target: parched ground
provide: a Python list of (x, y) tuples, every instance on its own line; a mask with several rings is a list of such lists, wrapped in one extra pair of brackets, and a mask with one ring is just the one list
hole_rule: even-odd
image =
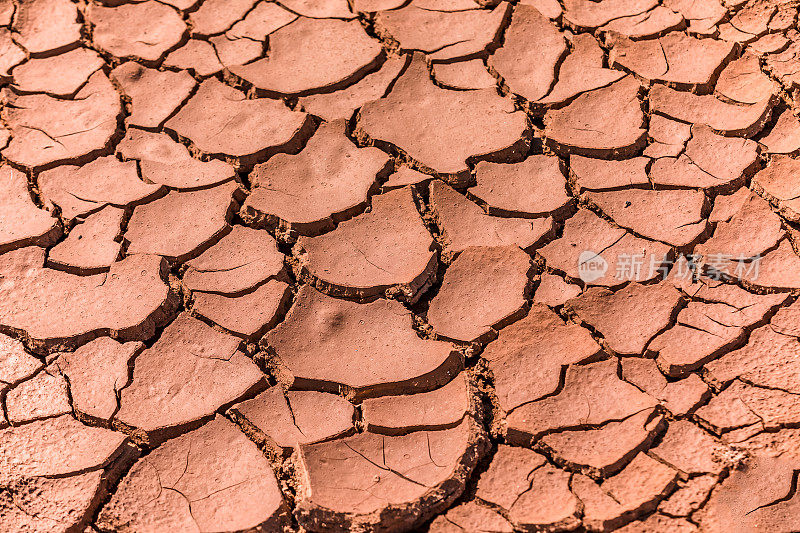
[(800, 163), (798, 1), (792, 0), (210, 0), (0, 0), (0, 532), (422, 531), (447, 532), (575, 531), (769, 533), (800, 531)]

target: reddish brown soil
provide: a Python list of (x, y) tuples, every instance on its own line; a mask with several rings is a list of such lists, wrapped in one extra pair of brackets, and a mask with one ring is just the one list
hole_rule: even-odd
[(800, 531), (800, 117), (800, 37), (795, 0), (0, 0), (0, 531), (33, 533), (365, 531), (454, 533), (590, 531), (636, 533), (740, 533)]

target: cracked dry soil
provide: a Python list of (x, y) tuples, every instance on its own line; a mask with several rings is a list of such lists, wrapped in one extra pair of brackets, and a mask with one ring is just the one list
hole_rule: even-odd
[(800, 137), (798, 0), (0, 0), (0, 531), (25, 533), (329, 531), (724, 533), (800, 531)]

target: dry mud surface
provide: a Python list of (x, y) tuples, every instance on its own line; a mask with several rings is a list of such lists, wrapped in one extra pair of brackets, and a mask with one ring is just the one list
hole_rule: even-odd
[(563, 531), (774, 533), (800, 530), (800, 134), (798, 0), (0, 0), (0, 531), (30, 533), (308, 531), (552, 532)]

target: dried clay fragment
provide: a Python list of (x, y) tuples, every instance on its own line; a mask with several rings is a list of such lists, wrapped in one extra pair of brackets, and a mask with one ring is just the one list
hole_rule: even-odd
[(563, 10), (561, 4), (556, 0), (520, 0), (517, 5), (529, 5), (535, 7), (538, 11), (551, 20), (556, 20), (561, 15)]
[(157, 341), (136, 358), (131, 383), (122, 391), (119, 409), (114, 419), (132, 429), (147, 443), (155, 445), (211, 418), (216, 410), (264, 387), (264, 376), (255, 364), (239, 350), (240, 339), (214, 329), (184, 312), (168, 326)]
[(357, 82), (343, 89), (329, 93), (315, 94), (299, 98), (299, 103), (305, 111), (331, 122), (338, 119), (349, 119), (353, 117), (355, 111), (366, 103), (383, 97), (389, 88), (409, 62), (410, 56), (390, 57), (381, 65), (380, 69), (367, 75)]
[[(163, 62), (163, 66), (172, 69), (179, 69), (187, 74), (191, 72), (195, 75), (201, 77), (208, 77), (220, 71), (226, 67), (222, 63), (212, 43), (208, 41), (192, 38), (186, 44), (176, 50), (170, 52)], [(257, 42), (252, 44), (257, 46)]]
[(120, 86), (123, 92), (130, 100), (130, 114), (126, 119), (126, 124), (149, 128), (155, 128), (161, 125), (189, 96), (196, 85), (194, 79), (186, 72), (161, 71), (145, 67), (134, 61), (127, 61), (110, 72), (110, 78)]
[(411, 431), (443, 429), (457, 425), (466, 415), (474, 410), (472, 395), (473, 391), (466, 373), (462, 372), (449, 383), (434, 391), (412, 394), (388, 396), (363, 400), (361, 405), (363, 416), (369, 432), (391, 435), (407, 433)]
[[(666, 515), (652, 514), (651, 521), (656, 522), (658, 519), (666, 523), (670, 520), (667, 516), (675, 516), (677, 517), (688, 516), (706, 503), (709, 494), (716, 484), (717, 480), (715, 475), (701, 475), (692, 478), (684, 482), (679, 480), (675, 491), (667, 498), (662, 501), (657, 508)], [(688, 528), (687, 531), (695, 531), (694, 529)], [(651, 529), (648, 531), (655, 531), (655, 529)]]
[(80, 274), (91, 274), (106, 271), (119, 256), (121, 247), (121, 225), (123, 221), (124, 211), (116, 207), (106, 206), (72, 228), (66, 238), (50, 249), (48, 256), (48, 265), (54, 265), (63, 270), (73, 271)]
[(75, 410), (85, 415), (102, 420), (110, 420), (118, 408), (118, 395), (129, 382), (129, 368), (133, 363), (133, 359), (146, 347), (140, 342), (121, 343), (108, 337), (101, 337), (82, 346), (73, 352), (66, 352), (59, 355), (55, 363), (68, 378), (70, 385), (70, 393)]
[(19, 2), (11, 28), (14, 34), (14, 39), (29, 52), (36, 54), (64, 50), (80, 40), (81, 36), (81, 25), (78, 21), (78, 10), (76, 5), (68, 0), (24, 0)]
[(183, 276), (183, 285), (190, 290), (231, 295), (244, 292), (255, 287), (271, 277), (278, 277), (283, 270), (284, 256), (277, 248), (276, 240), (266, 232), (237, 225), (213, 246), (195, 258), (186, 262), (187, 268)]
[(80, 88), (94, 72), (104, 65), (103, 59), (95, 52), (85, 48), (77, 48), (63, 54), (41, 59), (32, 59), (13, 69), (14, 87), (23, 92), (42, 92), (58, 96), (69, 96)]
[(23, 173), (7, 165), (2, 165), (0, 169), (0, 237), (0, 253), (17, 248), (34, 245), (45, 246), (53, 244), (61, 234), (61, 229), (57, 219), (52, 217), (45, 211), (40, 209), (34, 204), (29, 191), (27, 178)]
[(797, 67), (797, 58), (800, 53), (800, 41), (796, 32), (791, 32), (787, 43), (783, 43), (782, 49), (772, 54), (768, 54), (764, 59), (765, 67), (770, 74), (779, 80), (786, 90), (790, 90), (800, 85), (800, 71)]
[(726, 446), (696, 425), (687, 420), (679, 420), (671, 422), (667, 431), (658, 445), (651, 449), (651, 453), (654, 457), (678, 470), (686, 475), (707, 474), (719, 474), (731, 465), (725, 459), (728, 450)]
[[(182, 261), (198, 254), (221, 237), (230, 227), (228, 222), (235, 208), (234, 196), (239, 189), (237, 184), (231, 181), (211, 188), (184, 192), (172, 191), (165, 196), (149, 203), (136, 207), (130, 219), (124, 237), (130, 242), (128, 254), (156, 254)], [(197, 218), (197, 213), (204, 213), (203, 218)]]
[(137, 462), (121, 482), (113, 496), (100, 513), (97, 522), (102, 529), (114, 530), (128, 528), (145, 533), (155, 533), (161, 531), (242, 531), (262, 527), (266, 530), (279, 530), (284, 518), (285, 508), (277, 480), (265, 457), (237, 426), (219, 416), (204, 426), (168, 442)]
[(567, 370), (563, 388), (558, 394), (520, 405), (507, 416), (507, 437), (510, 442), (527, 445), (546, 434), (583, 425), (597, 426), (608, 422), (621, 420), (657, 405), (657, 401), (637, 388), (619, 379), (617, 375), (617, 360), (611, 359), (585, 365), (572, 365)]
[(486, 471), (482, 473), (478, 481), (476, 496), (482, 500), (493, 504), (504, 510), (507, 517), (518, 529), (553, 531), (572, 530), (579, 526), (580, 503), (569, 487), (570, 474), (548, 464), (544, 456), (529, 450), (500, 445)]
[(501, 1), (492, 11), (472, 9), (447, 12), (428, 9), (413, 2), (401, 9), (384, 11), (377, 14), (375, 18), (375, 26), (378, 34), (399, 43), (401, 50), (425, 52), (432, 60), (449, 60), (473, 56), (482, 53), (495, 42), (510, 11), (510, 3)]
[[(270, 34), (297, 19), (298, 15), (287, 10), (276, 3), (266, 2), (258, 2), (246, 15), (233, 25), (224, 35), (234, 39), (249, 39), (255, 41), (265, 41)], [(224, 5), (217, 2), (217, 6), (222, 5), (224, 9)]]
[(766, 147), (767, 153), (776, 154), (787, 154), (800, 151), (800, 119), (795, 115), (791, 109), (786, 109), (781, 111), (775, 123), (769, 131), (767, 135), (759, 139), (759, 142)]
[(265, 335), (262, 341), (277, 358), (276, 363), (294, 388), (337, 392), (343, 385), (350, 395), (359, 398), (387, 394), (430, 390), (448, 382), (460, 369), (462, 362), (460, 354), (448, 343), (420, 339), (412, 327), (411, 315), (396, 301), (380, 299), (366, 305), (329, 297), (305, 285), (298, 293), (292, 307), (283, 322)]
[[(9, 387), (15, 385), (32, 376), (44, 366), (41, 361), (26, 351), (22, 342), (5, 335), (0, 334), (0, 392), (7, 390)], [(0, 423), (4, 422), (4, 419), (0, 419)]]
[[(715, 33), (717, 24), (727, 15), (727, 9), (720, 0), (710, 0), (702, 3), (689, 0), (667, 0), (663, 3), (666, 7), (682, 15), (687, 22), (689, 32), (696, 32), (701, 35), (711, 35)], [(725, 2), (728, 5), (742, 2)]]
[[(721, 301), (716, 303), (691, 302), (678, 314), (676, 326), (656, 337), (647, 349), (657, 355), (657, 363), (665, 374), (674, 377), (682, 376), (740, 344), (745, 336), (745, 329), (764, 319), (765, 315), (782, 303), (787, 297), (783, 294), (755, 296), (740, 289), (743, 294), (736, 300)], [(692, 346), (693, 350), (685, 350), (684, 346)]]
[(771, 95), (778, 93), (779, 88), (778, 84), (770, 79), (767, 75), (762, 72), (759, 60), (755, 55), (746, 52), (742, 57), (728, 64), (722, 72), (715, 86), (715, 92), (734, 102), (745, 104), (754, 104), (760, 102)]
[(771, 95), (754, 104), (738, 105), (725, 102), (712, 95), (697, 95), (686, 92), (673, 90), (663, 85), (657, 84), (651, 90), (649, 96), (651, 112), (657, 113), (681, 121), (696, 124), (704, 124), (725, 135), (744, 137), (751, 137), (760, 131), (769, 119), (776, 100), (775, 96)]
[(354, 432), (354, 406), (339, 395), (315, 391), (283, 391), (281, 386), (273, 386), (251, 399), (234, 405), (230, 411), (245, 420), (248, 428), (252, 429), (257, 439), (276, 452), (288, 455), (301, 444), (309, 444), (334, 439)]
[(541, 438), (538, 448), (548, 453), (557, 463), (566, 465), (570, 468), (597, 476), (607, 476), (620, 470), (640, 452), (648, 448), (656, 437), (664, 428), (663, 416), (656, 413), (654, 409), (647, 409), (617, 421), (610, 421), (597, 427), (567, 429), (547, 434)]
[(189, 14), (188, 18), (192, 25), (192, 31), (193, 35), (202, 35), (207, 36), (222, 33), (233, 25), (238, 21), (244, 18), (257, 2), (257, 0), (205, 0), (198, 9)]
[(41, 350), (62, 345), (79, 345), (90, 339), (103, 334), (130, 340), (149, 338), (173, 308), (175, 302), (162, 278), (163, 258), (151, 255), (134, 255), (112, 264), (108, 273), (89, 276), (77, 276), (44, 267), (44, 252), (41, 248), (27, 247), (0, 255), (0, 265), (5, 276), (0, 281), (0, 291), (4, 296), (0, 302), (0, 325), (22, 333)]
[(767, 2), (744, 2), (744, 6), (733, 15), (732, 15), (729, 23), (720, 24), (720, 37), (736, 42), (747, 42), (752, 40), (768, 31), (771, 20), (776, 10), (776, 6)]
[(784, 530), (789, 531), (800, 528), (798, 521), (798, 498), (793, 489), (794, 478), (797, 467), (797, 461), (781, 458), (757, 457), (741, 468), (733, 472), (711, 496), (707, 504), (695, 515), (703, 529), (712, 533), (720, 533), (726, 531)]
[(377, 188), (376, 180), (382, 179), (388, 169), (389, 156), (375, 147), (357, 148), (345, 134), (346, 123), (343, 119), (321, 125), (298, 155), (277, 154), (265, 163), (256, 165), (250, 175), (251, 193), (243, 204), (241, 214), (243, 219), (251, 224), (273, 227), (306, 235), (332, 230), (335, 223), (345, 219), (366, 207), (369, 193)]
[(61, 217), (70, 222), (76, 217), (90, 214), (108, 205), (122, 208), (145, 201), (163, 191), (163, 186), (145, 183), (139, 178), (135, 162), (122, 162), (112, 155), (95, 159), (83, 166), (63, 165), (39, 173), (37, 180), (41, 199), (46, 207), (51, 210), (57, 206), (60, 210)]
[(480, 162), (476, 165), (475, 174), (477, 185), (468, 189), (469, 193), (486, 203), (488, 212), (492, 215), (538, 217), (550, 214), (554, 216), (561, 215), (572, 201), (565, 189), (565, 178), (562, 172), (560, 160), (556, 157), (544, 155), (532, 155), (521, 163), (507, 164)]
[(269, 56), (245, 65), (229, 67), (232, 73), (271, 95), (290, 95), (301, 96), (318, 92), (328, 92), (344, 87), (376, 67), (383, 53), (379, 42), (369, 37), (358, 21), (300, 18), (269, 35)]
[(203, 77), (210, 76), (232, 66), (246, 64), (260, 57), (263, 53), (263, 44), (249, 39), (232, 39), (225, 35), (212, 36), (208, 41), (197, 39), (190, 39), (185, 45), (169, 54), (163, 62), (163, 66), (186, 70), (193, 70), (196, 75)]
[(679, 248), (692, 245), (707, 233), (707, 223), (703, 215), (708, 203), (705, 196), (701, 191), (634, 189), (627, 189), (620, 191), (612, 191), (587, 193), (585, 197), (590, 203), (597, 206), (619, 226), (630, 229), (643, 237), (661, 241)]
[(136, 452), (128, 443), (124, 434), (101, 428), (84, 426), (69, 415), (65, 415), (10, 428), (0, 431), (0, 526), (5, 531), (35, 531), (60, 532), (83, 531), (88, 525), (108, 486), (116, 481), (122, 468), (127, 467)]
[(783, 239), (779, 243), (777, 248), (769, 251), (759, 260), (757, 268), (752, 261), (733, 261), (726, 273), (728, 277), (737, 278), (746, 286), (756, 289), (762, 289), (783, 290), (800, 288), (800, 258), (789, 239)]
[(130, 128), (123, 139), (117, 146), (117, 152), (127, 160), (138, 160), (141, 174), (146, 181), (176, 189), (189, 189), (207, 187), (232, 179), (235, 175), (234, 168), (228, 163), (215, 159), (204, 161), (193, 158), (187, 148), (163, 133), (156, 133)]
[(485, 89), (495, 87), (497, 83), (496, 79), (489, 73), (481, 59), (473, 59), (454, 63), (438, 63), (433, 65), (433, 75), (437, 82), (447, 88), (463, 90), (468, 90)]
[(569, 165), (571, 182), (577, 185), (580, 190), (603, 190), (623, 188), (633, 186), (649, 184), (647, 169), (650, 160), (645, 157), (638, 157), (618, 161), (612, 160), (595, 159), (578, 155), (571, 155), (569, 159)]
[(734, 43), (711, 39), (700, 39), (678, 32), (674, 32), (654, 40), (641, 40), (635, 41), (622, 37), (618, 38), (613, 44), (609, 60), (610, 65), (627, 69), (648, 80), (675, 83), (684, 86), (707, 86), (721, 70), (725, 62), (732, 55)]
[(660, 115), (651, 115), (649, 122), (649, 128), (648, 132), (651, 143), (642, 154), (655, 159), (663, 157), (678, 157), (684, 150), (687, 142), (692, 136), (691, 125), (679, 122)]
[(748, 50), (760, 55), (772, 54), (781, 52), (789, 45), (790, 41), (786, 36), (780, 33), (773, 33), (771, 34), (767, 34), (748, 44)]
[(653, 0), (603, 0), (599, 1), (587, 0), (565, 0), (564, 5), (564, 19), (573, 26), (589, 28), (596, 28), (604, 25), (615, 19), (628, 16), (634, 16), (648, 11), (656, 6), (657, 2)]
[(10, 389), (5, 396), (5, 405), (8, 416), (8, 421), (13, 424), (27, 423), (35, 420), (68, 414), (72, 412), (69, 395), (69, 386), (64, 376), (60, 374), (57, 367), (51, 366), (44, 369), (31, 378)]
[(620, 355), (641, 355), (652, 338), (668, 326), (677, 310), (681, 296), (671, 283), (663, 282), (657, 284), (647, 285), (632, 283), (614, 293), (607, 288), (593, 287), (588, 289), (582, 294), (566, 304), (576, 315), (602, 335), (607, 348)]
[(342, 223), (333, 231), (316, 237), (300, 237), (296, 246), (303, 271), (313, 277), (315, 285), (326, 292), (363, 298), (389, 292), (415, 302), (421, 290), (428, 286), (437, 266), (436, 253), (433, 249), (433, 239), (424, 226), (414, 203), (413, 194), (409, 186), (372, 197), (372, 210)]
[(447, 514), (440, 515), (431, 523), (429, 531), (433, 533), (460, 533), (464, 531), (490, 531), (494, 533), (513, 533), (513, 526), (504, 517), (494, 510), (475, 501), (469, 501), (448, 509)]
[(73, 100), (58, 99), (44, 94), (15, 95), (6, 89), (3, 94), (6, 104), (2, 111), (2, 117), (12, 134), (11, 142), (2, 151), (2, 155), (12, 162), (28, 168), (39, 168), (60, 162), (85, 163), (106, 146), (116, 132), (118, 116), (121, 110), (119, 95), (103, 72), (98, 70), (89, 79)]
[(224, 328), (228, 331), (236, 335), (247, 338), (252, 338), (275, 325), (290, 299), (291, 293), (289, 285), (283, 281), (272, 279), (248, 293), (233, 296), (211, 293), (195, 293), (192, 310), (197, 314)]
[(280, 101), (266, 98), (247, 99), (243, 93), (212, 78), (203, 82), (197, 91), (180, 111), (165, 123), (165, 127), (190, 140), (197, 149), (206, 154), (228, 156), (234, 159), (237, 164), (247, 166), (258, 160), (281, 151), (292, 151), (299, 148), (299, 139), (309, 127), (309, 118), (303, 113), (292, 111)]
[[(512, 100), (498, 96), (495, 90), (453, 91), (442, 89), (433, 84), (424, 57), (420, 54), (415, 54), (410, 65), (397, 81), (387, 97), (365, 104), (361, 109), (355, 133), (378, 142), (390, 143), (425, 167), (441, 174), (465, 173), (468, 169), (465, 161), (480, 158), (506, 159), (519, 156), (526, 148), (529, 136), (527, 121), (524, 112), (515, 110)], [(408, 113), (409, 106), (413, 106), (415, 113)]]
[[(298, 503), (295, 514), (301, 526), (313, 530), (324, 524), (347, 530), (375, 528), (378, 524), (391, 530), (410, 530), (430, 518), (462, 493), (467, 479), (486, 449), (482, 432), (472, 418), (467, 418), (454, 428), (432, 431), (416, 431), (400, 436), (379, 435), (368, 432), (345, 438), (317, 444), (301, 445), (300, 453), (301, 484), (298, 491)], [(329, 483), (331, 479), (341, 480), (336, 484)]]
[(95, 45), (108, 53), (121, 58), (138, 58), (151, 62), (159, 60), (165, 52), (180, 42), (186, 29), (186, 25), (176, 10), (155, 0), (149, 0), (141, 3), (127, 4), (116, 7), (106, 7), (90, 4), (86, 11), (86, 17), (93, 26), (92, 39)]
[(427, 315), (428, 320), (437, 335), (466, 342), (485, 340), (492, 336), (494, 332), (519, 317), (523, 311), (528, 280), (527, 273), (530, 268), (530, 256), (515, 246), (501, 247), (470, 247), (463, 251), (447, 269), (439, 293), (431, 300)]
[(120, 466), (125, 466), (121, 460), (105, 473), (102, 469), (63, 477), (37, 477), (20, 479), (0, 491), (0, 527), (5, 531), (46, 531), (50, 533), (68, 533), (72, 531), (83, 531), (91, 521), (97, 506), (113, 481), (119, 477), (118, 472)]
[(654, 161), (650, 169), (650, 177), (654, 184), (667, 186), (700, 188), (720, 192), (726, 192), (736, 188), (745, 182), (745, 178), (758, 163), (758, 146), (753, 140), (736, 137), (726, 137), (717, 134), (708, 126), (694, 123), (691, 127), (691, 137), (686, 144), (685, 151), (676, 158), (663, 157)]
[(566, 323), (553, 311), (540, 304), (532, 306), (526, 317), (502, 329), (499, 333), (498, 338), (487, 346), (483, 355), (494, 375), (496, 392), (499, 405), (506, 413), (522, 405), (553, 393), (558, 389), (563, 369), (572, 364), (590, 361), (600, 353), (601, 348), (592, 338), (587, 330), (574, 323)]
[(628, 76), (610, 85), (581, 94), (565, 107), (547, 111), (544, 117), (545, 128), (544, 135), (549, 145), (558, 152), (565, 155), (571, 153), (591, 157), (609, 158), (613, 156), (631, 155), (645, 144), (647, 130), (643, 127), (644, 117), (638, 97), (640, 86), (634, 77)]
[(747, 345), (737, 350), (733, 351), (706, 365), (709, 378), (715, 383), (726, 384), (739, 377), (754, 386), (777, 389), (796, 395), (800, 392), (800, 369), (796, 361), (800, 348), (800, 342), (795, 335), (781, 333), (779, 329), (769, 325), (753, 330)]
[(716, 434), (725, 438), (740, 428), (756, 427), (762, 430), (775, 430), (787, 425), (795, 425), (800, 417), (800, 395), (777, 389), (752, 386), (738, 379), (697, 411), (696, 416), (699, 422)]
[(434, 179), (432, 176), (413, 169), (407, 166), (402, 166), (391, 174), (385, 182), (380, 185), (383, 192), (411, 185), (424, 184)]
[[(85, 426), (68, 415), (57, 417), (5, 429), (0, 432), (0, 485), (5, 486), (12, 482), (26, 478), (48, 476), (64, 477), (104, 467), (118, 457), (123, 452), (127, 437), (123, 434), (102, 428)], [(22, 456), (27, 460), (21, 461)]]
[(785, 218), (793, 222), (800, 222), (800, 179), (797, 174), (800, 164), (799, 160), (787, 156), (777, 155), (771, 159), (770, 163), (753, 177), (753, 189), (765, 198), (778, 207), (778, 212)]
[(290, 10), (302, 16), (312, 18), (338, 18), (349, 19), (356, 17), (349, 9), (347, 0), (284, 0), (283, 5)]
[(554, 225), (551, 217), (543, 217), (531, 219), (495, 217), (488, 215), (478, 206), (440, 180), (434, 180), (430, 186), (430, 205), (441, 230), (446, 249), (454, 254), (459, 253), (470, 246), (497, 246), (516, 245), (524, 249), (535, 248), (551, 235)]
[(622, 378), (626, 381), (635, 385), (651, 396), (658, 399), (667, 410), (675, 415), (683, 415), (693, 411), (710, 396), (708, 385), (696, 374), (691, 374), (686, 379), (668, 382), (653, 360), (635, 357), (622, 359)]
[[(545, 258), (548, 267), (562, 272), (573, 280), (579, 280), (588, 285), (619, 286), (629, 281), (647, 281), (663, 275), (665, 271), (662, 267), (669, 262), (670, 248), (665, 244), (638, 238), (621, 228), (613, 226), (587, 209), (580, 209), (577, 214), (568, 219), (565, 223), (562, 237), (551, 242), (539, 249), (538, 253)], [(642, 267), (638, 269), (632, 261), (632, 257), (640, 258)]]
[(704, 258), (707, 265), (713, 268), (720, 269), (725, 266), (726, 261), (751, 258), (764, 253), (776, 246), (784, 234), (780, 217), (771, 210), (769, 204), (764, 199), (753, 193), (749, 193), (747, 197), (728, 218), (717, 222), (715, 231), (709, 239), (696, 247), (695, 254)]
[(529, 101), (537, 101), (548, 93), (555, 80), (556, 67), (567, 52), (567, 46), (563, 34), (535, 8), (521, 4), (514, 11), (510, 25), (506, 31), (503, 45), (489, 58), (488, 65), (497, 72), (512, 91)]
[(551, 105), (563, 103), (584, 92), (604, 87), (623, 78), (626, 74), (620, 71), (604, 68), (604, 53), (593, 36), (589, 34), (578, 34), (571, 38), (572, 49), (558, 67), (558, 78), (545, 96), (537, 101), (542, 104)]
[[(573, 478), (573, 490), (585, 505), (584, 512), (584, 523), (590, 530), (599, 531), (615, 529), (636, 517), (644, 515), (654, 509), (660, 500), (670, 493), (674, 486), (678, 474), (675, 470), (644, 453), (639, 453), (620, 473), (601, 482), (597, 483), (581, 474)], [(671, 528), (662, 531), (676, 531)]]
[(552, 307), (557, 307), (562, 305), (568, 300), (577, 296), (581, 291), (581, 287), (577, 285), (568, 283), (561, 277), (555, 274), (543, 273), (540, 277), (533, 298), (533, 302), (543, 304)]
[(13, 41), (11, 31), (7, 28), (0, 28), (0, 77), (5, 79), (10, 77), (10, 71), (17, 65), (23, 62), (26, 58), (25, 52)]
[(642, 39), (659, 36), (667, 32), (679, 29), (684, 25), (683, 17), (679, 14), (661, 5), (659, 5), (648, 11), (641, 14), (614, 19), (600, 29), (610, 32), (615, 32), (632, 39)]

